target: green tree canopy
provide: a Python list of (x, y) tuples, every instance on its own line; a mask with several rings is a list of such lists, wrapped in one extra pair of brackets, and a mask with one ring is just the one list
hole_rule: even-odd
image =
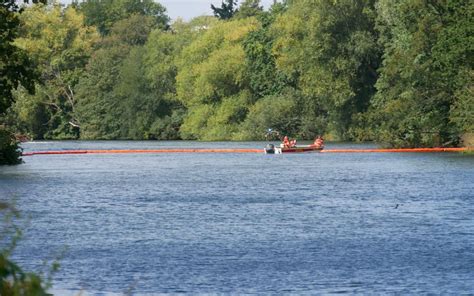
[[(167, 137), (177, 138), (179, 126), (181, 121), (173, 116), (182, 117), (181, 112), (174, 112), (178, 104), (174, 97), (175, 90), (174, 83), (175, 72), (174, 58), (187, 41), (188, 35), (168, 32), (155, 28), (152, 17), (133, 14), (127, 18), (116, 22), (111, 31), (100, 43), (100, 48), (92, 58), (88, 66), (86, 75), (81, 79), (77, 94), (80, 99), (79, 112), (82, 125), (81, 138), (92, 139), (153, 139)], [(158, 128), (164, 128), (167, 132), (161, 132)]]
[(221, 2), (221, 7), (215, 7), (212, 3), (211, 6), (212, 11), (213, 9), (214, 16), (222, 20), (226, 20), (232, 18), (237, 11), (236, 7), (237, 5), (237, 1), (235, 0), (225, 0)]
[(256, 16), (261, 15), (263, 11), (263, 6), (261, 6), (261, 1), (259, 0), (244, 0), (236, 13), (236, 16), (240, 18), (244, 18)]
[[(378, 17), (377, 27), (381, 34), (380, 41), (384, 48), (384, 58), (377, 86), (378, 92), (372, 103), (373, 108), (370, 119), (373, 121), (376, 139), (394, 146), (414, 146), (457, 145), (460, 130), (469, 130), (472, 126), (473, 105), (468, 102), (472, 102), (472, 75), (473, 57), (474, 4), (470, 1), (418, 1), (404, 0), (394, 1), (380, 0), (377, 7)], [(452, 124), (453, 120), (457, 125)]]
[(137, 14), (141, 16), (146, 16), (151, 17), (153, 28), (165, 28), (168, 26), (169, 18), (166, 14), (166, 9), (160, 4), (152, 0), (86, 0), (74, 3), (85, 16), (86, 25), (97, 27), (102, 35), (108, 34), (117, 21), (128, 18), (131, 14)]
[(276, 57), (273, 51), (274, 41), (275, 40), (271, 30), (271, 27), (277, 16), (281, 15), (281, 11), (272, 11), (270, 12), (262, 12), (258, 18), (260, 25), (256, 29), (252, 31), (243, 39), (242, 43), (244, 48), (246, 59), (246, 75), (248, 78), (251, 91), (255, 100), (267, 95), (277, 94), (287, 87), (295, 87), (295, 81), (276, 68)]
[(189, 112), (182, 127), (182, 137), (187, 138), (194, 138), (212, 140), (231, 138), (238, 125), (245, 117), (249, 98), (248, 85), (245, 75), (245, 53), (241, 44), (248, 32), (256, 28), (257, 24), (256, 19), (244, 19), (220, 23), (208, 29), (198, 38), (183, 50), (178, 62), (177, 89), (178, 99), (188, 108)]
[[(20, 153), (17, 142), (11, 131), (5, 125), (5, 121), (4, 117), (7, 110), (14, 101), (14, 91), (22, 84), (24, 89), (30, 93), (34, 92), (34, 83), (37, 78), (36, 70), (30, 60), (27, 56), (26, 52), (14, 44), (15, 39), (19, 33), (20, 21), (18, 12), (21, 12), (16, 1), (10, 0), (1, 0), (0, 3), (0, 165), (7, 164), (17, 164), (21, 162)], [(39, 1), (32, 1), (36, 3)]]
[[(19, 90), (17, 101), (16, 112), (27, 116), (19, 118), (30, 125), (38, 125), (27, 121), (39, 119), (32, 114), (40, 109), (46, 109), (49, 114), (46, 121), (38, 124), (49, 126), (50, 135), (35, 135), (36, 137), (77, 138), (80, 124), (77, 118), (75, 110), (77, 103), (74, 89), (80, 78), (97, 41), (99, 36), (94, 27), (84, 26), (84, 17), (72, 7), (63, 9), (58, 5), (51, 6), (39, 4), (27, 8), (21, 15), (22, 24), (20, 37), (16, 39), (15, 44), (26, 51), (38, 69), (41, 73), (40, 83), (36, 84), (36, 95), (30, 95)], [(37, 108), (32, 109), (32, 113), (26, 112), (18, 108), (29, 106), (36, 104)]]
[[(375, 90), (373, 86), (377, 77), (376, 70), (379, 62), (380, 52), (376, 43), (377, 37), (374, 27), (373, 0), (361, 1), (300, 0), (290, 2), (289, 8), (276, 22), (273, 28), (276, 39), (274, 46), (277, 66), (289, 77), (296, 77), (298, 86), (305, 98), (302, 104), (306, 107), (301, 120), (307, 122), (318, 121), (327, 123), (325, 130), (340, 138), (348, 138), (348, 131), (352, 123), (352, 114), (365, 111)], [(312, 134), (308, 131), (302, 130), (302, 134)]]
[(5, 0), (1, 0), (0, 5), (0, 93), (0, 115), (4, 114), (8, 107), (12, 104), (14, 99), (12, 92), (21, 84), (31, 92), (34, 90), (34, 85), (35, 71), (33, 66), (27, 56), (25, 51), (14, 44), (14, 40), (18, 35), (18, 29), (20, 25), (20, 21), (18, 13), (19, 9), (16, 1)]
[[(474, 106), (473, 101), (474, 1), (422, 0), (293, 0), (275, 1), (269, 10), (264, 10), (259, 0), (243, 0), (237, 9), (237, 0), (223, 0), (221, 7), (211, 6), (216, 17), (199, 17), (187, 22), (179, 19), (170, 25), (163, 6), (151, 0), (87, 0), (65, 8), (54, 5), (35, 5), (27, 8), (21, 17), (22, 27), (18, 30), (19, 21), (14, 2), (4, 0), (0, 16), (5, 19), (0, 25), (6, 33), (1, 35), (0, 52), (0, 111), (3, 123), (39, 138), (128, 139), (193, 139), (206, 140), (261, 139), (269, 127), (289, 136), (308, 139), (323, 133), (330, 139), (353, 140), (376, 140), (390, 146), (409, 146), (458, 145), (460, 136), (473, 131)], [(36, 67), (41, 83), (32, 84)], [(35, 88), (37, 94), (28, 93)], [(15, 104), (5, 111), (15, 99)]]

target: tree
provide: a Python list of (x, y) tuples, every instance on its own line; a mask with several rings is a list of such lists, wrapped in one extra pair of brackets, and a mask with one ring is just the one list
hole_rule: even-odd
[(211, 6), (212, 11), (213, 9), (214, 16), (222, 20), (227, 20), (232, 18), (237, 11), (237, 10), (238, 9), (234, 8), (237, 4), (237, 0), (225, 0), (221, 3), (221, 7), (215, 7), (212, 3)]
[(472, 122), (473, 105), (468, 102), (471, 98), (473, 81), (471, 73), (473, 64), (472, 60), (474, 25), (474, 4), (469, 1), (418, 1), (408, 0), (392, 1), (380, 0), (377, 7), (378, 17), (377, 27), (380, 32), (380, 41), (384, 48), (383, 62), (377, 86), (378, 91), (372, 103), (371, 118), (376, 139), (392, 146), (442, 146), (458, 145), (460, 132), (469, 130)]
[(276, 67), (276, 58), (273, 52), (274, 41), (274, 37), (271, 32), (271, 27), (277, 16), (281, 14), (281, 11), (263, 12), (257, 17), (261, 25), (251, 32), (243, 39), (243, 46), (246, 58), (246, 77), (248, 75), (249, 85), (255, 101), (264, 96), (278, 94), (288, 87), (295, 87), (295, 82)]
[[(439, 39), (433, 47), (433, 55), (440, 77), (442, 77), (440, 88), (447, 89), (448, 94), (452, 97), (447, 125), (455, 125), (456, 133), (455, 137), (459, 136), (463, 133), (474, 133), (474, 26), (474, 3), (471, 1), (448, 1), (445, 3), (441, 2), (436, 5), (433, 4), (433, 8), (442, 18), (443, 27), (439, 33)], [(451, 138), (454, 135), (445, 135)]]
[(116, 22), (108, 35), (101, 40), (87, 67), (86, 72), (81, 78), (77, 88), (78, 106), (78, 113), (81, 123), (81, 138), (86, 139), (141, 139), (154, 138), (149, 133), (150, 126), (154, 123), (154, 118), (160, 114), (157, 110), (162, 108), (161, 96), (155, 96), (152, 83), (144, 74), (148, 66), (145, 61), (146, 50), (143, 46), (147, 43), (151, 31), (155, 28), (153, 17), (133, 14), (127, 18)]
[(14, 98), (12, 92), (21, 84), (31, 93), (34, 89), (35, 70), (28, 58), (25, 51), (17, 47), (13, 42), (18, 35), (18, 29), (20, 25), (20, 21), (17, 12), (20, 10), (15, 1), (2, 0), (0, 3), (0, 32), (3, 32), (0, 35), (0, 115), (3, 115), (7, 109), (13, 102)]
[(454, 123), (460, 132), (461, 133), (474, 133), (474, 70), (470, 69), (471, 70), (461, 71), (459, 73), (459, 78), (458, 82), (460, 86), (457, 87), (454, 96), (454, 101), (451, 106), (449, 116), (450, 122)]
[(183, 104), (177, 99), (176, 90), (176, 78), (178, 71), (178, 58), (184, 48), (190, 44), (211, 26), (217, 22), (216, 18), (203, 16), (194, 19), (187, 23), (180, 21), (175, 22), (169, 31), (155, 30), (150, 34), (150, 38), (145, 46), (144, 61), (144, 72), (150, 88), (152, 98), (149, 104), (154, 102), (147, 112), (153, 122), (147, 132), (150, 138), (163, 139), (176, 139), (180, 138), (180, 130), (186, 110)]
[[(377, 78), (377, 70), (380, 59), (380, 50), (377, 44), (377, 34), (374, 29), (374, 0), (355, 1), (347, 0), (338, 1), (322, 0), (302, 0), (289, 2), (288, 10), (277, 19), (272, 29), (275, 37), (273, 53), (276, 57), (277, 68), (297, 82), (297, 89), (301, 90), (303, 96), (300, 105), (302, 126), (300, 132), (303, 137), (313, 137), (315, 132), (320, 133), (325, 131), (335, 138), (346, 139), (350, 138), (350, 129), (354, 122), (353, 115), (367, 110), (371, 98), (375, 92), (374, 84)], [(315, 131), (312, 127), (312, 122), (325, 122), (324, 130)]]
[(26, 52), (15, 45), (14, 40), (18, 35), (18, 29), (20, 25), (18, 14), (20, 10), (16, 2), (12, 0), (1, 0), (0, 3), (0, 95), (0, 165), (5, 164), (16, 164), (21, 162), (17, 141), (13, 135), (4, 125), (2, 118), (14, 100), (13, 92), (19, 85), (23, 85), (26, 90), (30, 93), (34, 91), (34, 82), (37, 77), (34, 66), (28, 58)]
[(81, 139), (120, 139), (121, 111), (119, 104), (121, 98), (116, 95), (114, 89), (119, 79), (120, 68), (123, 61), (129, 53), (129, 48), (125, 46), (114, 46), (101, 48), (95, 51), (88, 64), (84, 75), (80, 80), (76, 89), (76, 95), (78, 99), (77, 113), (81, 124), (81, 131), (80, 135)]
[(261, 15), (263, 12), (263, 6), (261, 6), (261, 1), (259, 0), (244, 0), (236, 13), (236, 16), (240, 18), (244, 18), (249, 17)]
[(245, 76), (245, 53), (242, 47), (241, 42), (249, 32), (256, 28), (257, 24), (255, 19), (250, 18), (220, 23), (210, 28), (183, 50), (178, 60), (177, 91), (177, 98), (189, 109), (181, 130), (181, 137), (188, 139), (199, 139), (208, 140), (231, 139), (238, 130), (239, 125), (245, 118), (250, 100), (250, 94), (248, 90), (248, 82)]
[[(28, 8), (21, 15), (22, 24), (20, 37), (16, 39), (15, 44), (26, 51), (41, 73), (40, 79), (41, 83), (37, 83), (35, 96), (20, 91), (17, 98), (18, 102), (14, 108), (18, 114), (24, 112), (19, 108), (33, 104), (39, 107), (45, 106), (49, 114), (47, 121), (40, 124), (49, 126), (46, 135), (36, 135), (40, 138), (78, 138), (80, 123), (76, 115), (77, 99), (75, 95), (75, 87), (92, 52), (93, 47), (99, 36), (94, 28), (85, 26), (83, 16), (76, 11), (72, 6), (63, 10), (59, 5), (49, 6), (39, 4)], [(37, 117), (23, 118), (25, 120), (33, 120)], [(27, 100), (29, 104), (22, 103)]]
[(143, 16), (151, 17), (152, 21), (152, 27), (164, 29), (168, 27), (169, 18), (166, 14), (166, 9), (160, 4), (152, 0), (87, 0), (79, 3), (77, 2), (74, 3), (85, 16), (85, 24), (91, 26), (96, 26), (102, 35), (106, 35), (110, 33), (110, 31), (117, 21), (128, 18), (131, 15), (136, 14)]
[(249, 112), (245, 120), (242, 124), (236, 138), (240, 140), (265, 140), (265, 132), (270, 128), (282, 135), (295, 135), (298, 133), (300, 123), (297, 117), (298, 111), (297, 106), (297, 102), (294, 98), (296, 94), (291, 92), (286, 92), (284, 93), (265, 96), (249, 108)]

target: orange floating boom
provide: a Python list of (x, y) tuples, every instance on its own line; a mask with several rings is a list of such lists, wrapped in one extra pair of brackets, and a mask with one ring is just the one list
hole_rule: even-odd
[(204, 148), (202, 149), (190, 148), (188, 149), (184, 148), (182, 149), (165, 149), (143, 150), (128, 149), (126, 150), (72, 150), (50, 151), (40, 151), (26, 152), (21, 155), (23, 156), (46, 155), (57, 155), (80, 154), (121, 154), (154, 153), (262, 153), (264, 149), (208, 149)]
[[(129, 149), (125, 150), (71, 150), (49, 151), (42, 151), (24, 152), (21, 156), (48, 155), (58, 155), (81, 154), (126, 154), (149, 153), (263, 153), (263, 149), (231, 148), (226, 149), (190, 148), (183, 148), (181, 149), (178, 148), (174, 149), (164, 149), (142, 150)], [(412, 148), (390, 149), (332, 149), (319, 151), (322, 153), (384, 153), (391, 152), (397, 153), (432, 152), (458, 152), (467, 151), (471, 149), (466, 147), (458, 148), (445, 148), (440, 147), (436, 148)]]
[(386, 149), (338, 149), (322, 150), (321, 153), (388, 153), (386, 152), (400, 153), (429, 152), (458, 152), (467, 151), (468, 149), (467, 147), (455, 148), (448, 148), (437, 147), (433, 148), (408, 148)]

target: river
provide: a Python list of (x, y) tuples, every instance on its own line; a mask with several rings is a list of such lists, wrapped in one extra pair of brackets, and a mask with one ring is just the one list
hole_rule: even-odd
[[(0, 199), (14, 199), (26, 222), (23, 236), (13, 254), (13, 259), (27, 270), (39, 270), (45, 260), (62, 253), (59, 272), (54, 275), (53, 294), (73, 294), (83, 290), (90, 294), (132, 293), (137, 294), (172, 293), (279, 293), (313, 294), (317, 293), (410, 294), (420, 293), (449, 294), (473, 293), (474, 282), (474, 156), (460, 153), (363, 153), (274, 155), (218, 153), (124, 154), (38, 155), (24, 158), (25, 163), (18, 166), (0, 167)], [(264, 142), (154, 142), (110, 141), (84, 142), (67, 141), (63, 142), (33, 142), (23, 144), (25, 151), (68, 149), (113, 149), (206, 148), (264, 148)], [(370, 147), (363, 144), (328, 143), (327, 148)]]

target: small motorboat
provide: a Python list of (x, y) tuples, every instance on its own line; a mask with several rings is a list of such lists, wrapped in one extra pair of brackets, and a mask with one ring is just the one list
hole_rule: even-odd
[(317, 145), (311, 144), (313, 145), (300, 145), (289, 147), (288, 147), (283, 144), (278, 145), (280, 146), (276, 146), (272, 144), (268, 144), (265, 148), (264, 150), (265, 154), (274, 154), (291, 153), (312, 152), (318, 152), (322, 150), (323, 150), (324, 146)]

